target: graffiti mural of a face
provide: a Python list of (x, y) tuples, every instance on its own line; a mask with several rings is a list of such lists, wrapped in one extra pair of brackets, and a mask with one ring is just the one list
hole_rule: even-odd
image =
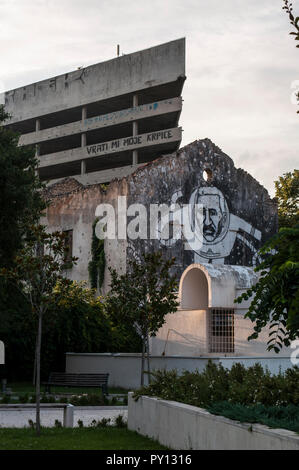
[(205, 242), (212, 243), (223, 237), (227, 231), (227, 225), (229, 214), (226, 202), (221, 192), (216, 188), (199, 188), (197, 191), (194, 202), (200, 209), (199, 210), (195, 209), (195, 216), (198, 222), (198, 225), (202, 233)]
[(202, 215), (200, 215), (202, 222), (201, 226), (204, 239), (209, 242), (213, 242), (217, 238), (221, 232), (223, 227), (223, 221), (224, 215), (221, 209), (219, 195), (200, 195), (197, 200), (197, 204), (202, 205)]

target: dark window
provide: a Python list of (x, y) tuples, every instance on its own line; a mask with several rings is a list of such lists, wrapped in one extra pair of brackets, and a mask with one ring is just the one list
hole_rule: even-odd
[(71, 260), (73, 256), (73, 230), (68, 230), (63, 232), (65, 235), (65, 251), (64, 260), (66, 264), (71, 262)]

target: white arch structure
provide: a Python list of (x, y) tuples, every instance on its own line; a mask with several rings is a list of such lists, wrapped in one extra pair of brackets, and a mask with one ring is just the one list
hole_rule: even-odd
[(257, 282), (258, 277), (253, 268), (240, 266), (207, 264), (192, 264), (186, 268), (181, 277), (179, 288), (179, 296), (180, 306), (176, 312), (166, 316), (166, 322), (158, 332), (156, 337), (152, 339), (152, 354), (196, 357), (210, 354), (210, 317), (212, 309), (228, 310), (232, 310), (236, 314), (235, 326), (236, 352), (244, 352), (248, 350), (247, 339), (250, 333), (246, 324), (251, 322), (244, 319), (244, 314), (248, 308), (250, 300), (242, 302), (242, 304), (235, 304), (233, 300)]
[(236, 304), (234, 304), (234, 299), (244, 291), (249, 288), (257, 282), (257, 275), (251, 267), (238, 266), (234, 265), (196, 264), (192, 264), (184, 270), (180, 280), (179, 291), (180, 308), (186, 310), (201, 310), (209, 308), (234, 308)]

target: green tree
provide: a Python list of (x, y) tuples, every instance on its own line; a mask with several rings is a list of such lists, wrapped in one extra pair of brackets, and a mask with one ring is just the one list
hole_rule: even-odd
[(124, 328), (120, 325), (114, 323), (107, 313), (105, 307), (105, 297), (95, 297), (95, 289), (86, 288), (86, 283), (82, 282), (78, 283), (74, 281), (66, 287), (59, 282), (54, 289), (54, 302), (49, 306), (49, 310), (44, 322), (44, 334), (47, 340), (44, 344), (43, 350), (44, 366), (47, 371), (53, 371), (56, 366), (64, 370), (64, 360), (66, 351), (85, 353), (94, 352), (137, 352), (141, 350), (139, 337), (132, 329)]
[[(294, 28), (294, 31), (293, 31), (288, 34), (295, 36), (294, 40), (299, 41), (299, 17), (295, 17), (293, 13), (293, 7), (292, 3), (288, 0), (283, 0), (284, 5), (281, 9), (285, 10), (289, 17), (290, 23)], [(299, 48), (299, 43), (295, 46), (298, 48)]]
[(9, 116), (5, 112), (3, 106), (0, 106), (0, 218), (0, 267), (7, 267), (11, 266), (15, 255), (18, 249), (21, 248), (24, 238), (33, 224), (37, 223), (44, 208), (45, 204), (41, 192), (42, 185), (39, 180), (37, 173), (37, 168), (38, 162), (35, 156), (35, 151), (31, 148), (18, 146), (19, 135), (7, 128), (3, 125)]
[[(38, 327), (36, 339), (35, 361), (36, 405), (36, 425), (37, 435), (40, 435), (40, 368), (43, 317), (48, 312), (50, 305), (58, 301), (59, 298), (55, 289), (59, 281), (61, 292), (70, 285), (70, 281), (64, 277), (66, 248), (65, 245), (65, 234), (59, 232), (47, 233), (44, 226), (39, 225), (31, 228), (30, 236), (23, 248), (18, 252), (13, 268), (9, 269), (2, 269), (1, 273), (5, 278), (13, 281), (30, 305), (32, 312), (38, 319)], [(71, 258), (67, 263), (75, 262), (75, 258)]]
[[(105, 310), (105, 297), (95, 297), (95, 291), (86, 287), (86, 283), (73, 281), (69, 286), (60, 286), (59, 282), (55, 288), (53, 294), (54, 301), (50, 303), (47, 313), (43, 318), (43, 339), (41, 353), (41, 380), (47, 380), (51, 371), (65, 371), (65, 353), (69, 351), (81, 353), (130, 352), (135, 353), (141, 351), (141, 340), (137, 333), (130, 327), (112, 320)], [(0, 310), (0, 338), (4, 341), (6, 349), (6, 378), (13, 380), (31, 380), (35, 353), (34, 348), (36, 338), (37, 322), (37, 316), (33, 313), (28, 301), (20, 294), (19, 296), (14, 295), (7, 299), (7, 310)]]
[(92, 258), (88, 265), (89, 276), (91, 285), (91, 287), (95, 289), (99, 289), (103, 286), (105, 270), (106, 263), (104, 245), (104, 239), (99, 239), (96, 235), (95, 231), (99, 218), (96, 218), (93, 224), (92, 229), (92, 239), (91, 252)]
[(256, 269), (260, 274), (259, 282), (254, 286), (235, 300), (239, 303), (253, 296), (249, 309), (245, 316), (255, 323), (254, 332), (248, 339), (257, 339), (263, 328), (269, 327), (270, 329), (268, 345), (267, 350), (273, 350), (277, 353), (280, 351), (283, 345), (289, 346), (291, 342), (299, 336), (299, 224), (294, 227), (286, 228), (281, 228), (278, 234), (271, 238), (265, 245), (259, 253), (266, 258)]
[[(295, 29), (289, 33), (289, 34), (294, 36), (295, 41), (299, 41), (299, 16), (295, 17), (293, 13), (293, 7), (292, 3), (288, 0), (283, 0), (284, 7), (283, 5), (282, 9), (286, 11), (286, 12), (289, 17), (290, 23), (293, 27)], [(297, 99), (299, 104), (299, 91), (297, 94)], [(296, 47), (299, 48), (299, 43), (297, 43)], [(299, 115), (299, 110), (297, 112)]]
[(275, 181), (275, 187), (276, 191), (275, 195), (278, 201), (278, 205), (279, 227), (291, 227), (299, 223), (299, 170), (296, 169), (292, 172), (288, 172), (281, 176), (278, 181)]
[(137, 331), (141, 338), (142, 346), (141, 385), (144, 385), (145, 361), (145, 355), (147, 359), (147, 368), (150, 379), (149, 338), (155, 336), (160, 328), (165, 322), (165, 316), (176, 311), (178, 306), (176, 291), (177, 289), (176, 277), (169, 274), (170, 270), (174, 263), (174, 258), (168, 260), (164, 260), (161, 253), (155, 253), (151, 254), (145, 254), (141, 263), (130, 259), (127, 273), (119, 276), (115, 269), (110, 269), (111, 277), (111, 289), (106, 301), (106, 308), (109, 315), (120, 323), (128, 325)]

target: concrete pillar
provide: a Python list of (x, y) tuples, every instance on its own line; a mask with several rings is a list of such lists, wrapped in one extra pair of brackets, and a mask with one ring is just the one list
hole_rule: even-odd
[(81, 175), (85, 174), (86, 172), (86, 162), (87, 161), (83, 160), (81, 162)]
[[(132, 163), (133, 165), (137, 165), (138, 163), (138, 150), (133, 150), (133, 156)], [(138, 125), (137, 121), (133, 121), (133, 136), (139, 135), (138, 134)], [(133, 97), (133, 107), (139, 106), (138, 105), (138, 97), (139, 96), (135, 95)]]
[(74, 406), (71, 404), (67, 404), (64, 408), (63, 426), (72, 428), (74, 423)]
[[(87, 109), (86, 107), (82, 107), (82, 125), (87, 117)], [(86, 133), (82, 133), (81, 136), (81, 147), (85, 147), (86, 145)], [(85, 174), (86, 172), (86, 162), (87, 161), (83, 160), (81, 162), (81, 174)]]
[[(35, 126), (35, 131), (38, 132), (40, 131), (40, 127), (41, 127), (40, 123), (40, 119), (36, 119)], [(39, 157), (40, 153), (40, 148), (38, 144), (35, 147), (36, 151), (35, 153), (36, 157)]]

